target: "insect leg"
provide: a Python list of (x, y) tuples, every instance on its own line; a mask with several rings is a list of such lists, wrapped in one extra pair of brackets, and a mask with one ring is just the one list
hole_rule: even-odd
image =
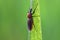
[(36, 30), (37, 33), (37, 30), (33, 22), (34, 29)]
[(34, 16), (32, 14), (32, 17), (40, 17), (40, 15)]

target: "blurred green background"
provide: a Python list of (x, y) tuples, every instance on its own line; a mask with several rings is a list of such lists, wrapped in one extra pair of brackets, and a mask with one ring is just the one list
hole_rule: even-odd
[(0, 40), (27, 40), (28, 34), (27, 25), (26, 20), (27, 22), (26, 18), (27, 20), (27, 12), (29, 8), (29, 0), (0, 0)]
[[(31, 0), (0, 0), (0, 40), (27, 40), (28, 36), (27, 22), (26, 24), (27, 20), (27, 11), (29, 10), (29, 6), (30, 2), (29, 1)], [(41, 23), (42, 25), (41, 24), (42, 28), (42, 36), (43, 40), (60, 40), (60, 0), (39, 0), (40, 2), (40, 9), (41, 19)]]
[(43, 34), (43, 40), (60, 40), (60, 0), (40, 0), (40, 5), (41, 17), (42, 30)]

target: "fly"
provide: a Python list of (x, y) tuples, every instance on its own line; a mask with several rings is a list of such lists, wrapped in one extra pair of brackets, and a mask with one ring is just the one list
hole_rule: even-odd
[[(32, 15), (34, 14), (38, 4), (36, 6), (36, 8), (33, 10), (33, 12), (32, 12), (32, 8), (29, 11), (27, 16), (28, 16), (28, 28), (31, 31), (33, 27), (33, 24), (35, 28), (35, 26), (33, 21), (33, 17), (36, 17)], [(36, 16), (37, 17), (37, 16)]]

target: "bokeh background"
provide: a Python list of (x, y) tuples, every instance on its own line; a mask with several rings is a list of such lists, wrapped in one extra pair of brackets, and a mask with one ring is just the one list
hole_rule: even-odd
[(60, 0), (40, 0), (40, 6), (41, 10), (40, 8), (41, 14), (41, 18), (42, 28), (43, 36), (43, 40), (60, 40)]
[[(28, 36), (27, 22), (27, 13), (29, 9), (30, 1), (31, 0), (0, 0), (0, 40), (27, 40)], [(41, 13), (40, 17), (41, 15), (41, 19), (42, 33), (42, 39), (45, 40), (60, 40), (60, 0), (39, 0), (40, 4), (40, 15)]]
[(28, 35), (27, 22), (26, 24), (27, 20), (27, 14), (29, 7), (29, 0), (0, 0), (0, 40), (27, 40)]

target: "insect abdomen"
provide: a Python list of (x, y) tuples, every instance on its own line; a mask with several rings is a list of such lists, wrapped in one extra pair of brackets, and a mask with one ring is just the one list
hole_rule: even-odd
[(33, 25), (32, 19), (29, 19), (28, 22), (28, 29), (31, 30), (32, 30), (32, 23)]

